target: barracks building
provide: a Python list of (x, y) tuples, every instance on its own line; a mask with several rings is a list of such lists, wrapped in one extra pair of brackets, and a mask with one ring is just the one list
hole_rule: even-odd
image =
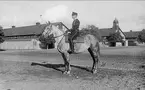
[[(40, 24), (38, 21), (35, 25), (19, 27), (13, 26), (10, 28), (3, 29), (4, 35), (5, 33), (5, 39), (4, 37), (5, 41), (1, 44), (0, 43), (0, 48), (3, 49), (44, 49), (44, 47), (39, 40), (39, 38), (43, 32), (46, 26), (46, 24)], [(137, 38), (139, 34), (139, 32), (135, 31), (137, 32), (132, 31), (128, 32), (123, 32), (119, 26), (119, 22), (116, 18), (113, 22), (113, 26), (110, 28), (103, 28), (99, 29), (99, 31), (102, 37), (102, 41), (104, 45), (108, 45), (108, 46), (113, 43), (115, 43), (115, 46), (119, 45), (116, 43), (120, 43), (121, 46), (129, 46), (136, 45), (137, 41)], [(114, 32), (119, 32), (122, 37), (124, 42), (106, 42), (105, 40), (108, 36), (109, 38), (110, 33), (116, 33)], [(63, 23), (59, 22), (54, 23), (52, 24), (55, 25), (62, 29), (66, 29), (66, 27)], [(52, 47), (55, 48), (56, 45), (53, 43), (51, 43), (46, 46), (45, 45), (45, 49), (48, 49)], [(106, 44), (106, 43), (110, 43), (111, 44)]]

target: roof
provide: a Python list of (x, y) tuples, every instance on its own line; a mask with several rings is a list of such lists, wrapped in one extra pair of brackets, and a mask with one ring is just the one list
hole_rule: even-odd
[[(21, 27), (7, 28), (3, 30), (3, 31), (5, 35), (6, 36), (10, 36), (25, 35), (37, 35), (41, 34), (44, 30), (46, 26), (46, 24), (39, 24), (37, 25), (25, 26)], [(99, 29), (101, 36), (109, 36), (111, 32), (112, 33), (113, 33), (117, 30), (114, 28), (102, 28), (100, 29)], [(124, 32), (122, 32), (122, 31), (119, 27), (119, 30), (124, 34), (126, 38), (134, 38), (138, 37), (138, 36), (140, 32), (138, 31)], [(52, 25), (56, 25), (61, 24), (67, 28), (63, 23), (59, 22), (54, 22), (56, 23), (52, 23)]]
[(112, 28), (101, 28), (103, 29), (99, 29), (101, 35), (104, 36), (109, 36), (111, 32), (112, 33), (116, 31)]
[(137, 38), (140, 32), (141, 31), (131, 31), (129, 32), (124, 32), (126, 36), (126, 38)]
[(3, 30), (5, 36), (10, 36), (23, 35), (29, 35), (33, 34), (37, 35), (42, 33), (46, 25), (42, 24), (44, 25), (36, 25), (28, 26), (20, 27), (8, 28)]
[[(99, 29), (100, 33), (103, 37), (106, 36), (108, 36), (112, 33), (116, 32), (116, 28), (101, 28), (103, 29)], [(119, 29), (125, 36), (124, 32), (122, 32), (122, 31), (119, 27)]]
[[(3, 31), (6, 37), (7, 36), (11, 36), (24, 35), (33, 35), (31, 34), (36, 35), (37, 35), (41, 34), (44, 30), (46, 26), (46, 24), (39, 24), (35, 25), (27, 26), (20, 27), (8, 28), (3, 30)], [(59, 22), (55, 22), (57, 23), (52, 23), (52, 25), (56, 25), (61, 23)]]

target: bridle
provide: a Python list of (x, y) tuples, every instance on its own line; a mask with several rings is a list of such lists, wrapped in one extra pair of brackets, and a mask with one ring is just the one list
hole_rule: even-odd
[(68, 30), (67, 30), (62, 34), (54, 37), (50, 37), (53, 39), (58, 38), (62, 36), (66, 36), (64, 35), (68, 34)]
[[(64, 35), (67, 34), (69, 30), (69, 28), (65, 26), (61, 21), (60, 23), (68, 30), (64, 31), (66, 32), (58, 36), (52, 37), (50, 38), (54, 39), (62, 36), (66, 36)], [(47, 33), (48, 33), (48, 32), (47, 31)]]

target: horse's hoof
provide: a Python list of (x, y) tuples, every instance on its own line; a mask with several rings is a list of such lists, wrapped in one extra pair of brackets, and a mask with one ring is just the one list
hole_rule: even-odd
[(70, 71), (64, 71), (63, 74), (68, 75), (70, 75)]
[(68, 71), (64, 71), (63, 74), (66, 74), (67, 72)]
[(92, 70), (92, 73), (95, 74), (97, 73), (97, 70)]

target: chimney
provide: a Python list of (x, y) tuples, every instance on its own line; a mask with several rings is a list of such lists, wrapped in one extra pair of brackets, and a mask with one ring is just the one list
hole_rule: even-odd
[(12, 28), (15, 28), (15, 26), (12, 26)]
[(36, 25), (40, 25), (40, 22), (36, 22)]

